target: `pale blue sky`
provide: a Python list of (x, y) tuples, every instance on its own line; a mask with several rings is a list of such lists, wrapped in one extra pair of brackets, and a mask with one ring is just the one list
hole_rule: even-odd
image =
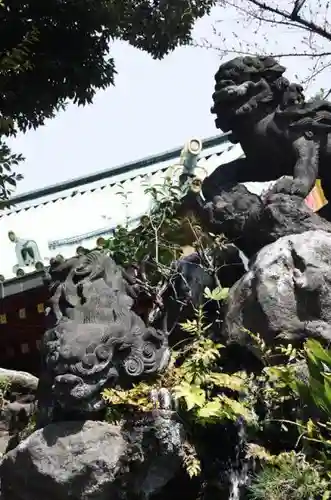
[[(187, 47), (178, 49), (160, 62), (122, 42), (115, 42), (111, 49), (118, 71), (114, 86), (98, 93), (93, 104), (84, 108), (69, 105), (65, 112), (60, 112), (57, 117), (35, 131), (31, 131), (10, 141), (14, 150), (23, 153), (26, 159), (22, 172), (25, 179), (19, 183), (16, 194), (97, 171), (181, 145), (192, 136), (204, 138), (218, 133), (214, 125), (214, 117), (210, 114), (211, 98), (214, 82), (214, 76), (219, 64), (219, 57), (216, 51)], [(251, 40), (255, 40), (251, 28), (244, 29), (242, 25), (236, 23), (236, 14), (229, 10), (221, 26), (224, 36), (233, 39), (233, 32)], [(195, 28), (196, 37), (212, 38), (211, 25), (219, 16), (217, 9), (211, 18), (202, 19)], [(308, 67), (302, 60), (286, 60), (287, 64), (291, 66), (290, 77)], [(297, 35), (288, 35), (282, 41), (288, 49)], [(329, 74), (322, 79), (329, 80)], [(324, 84), (319, 82), (318, 88)]]
[(103, 91), (98, 92), (93, 104), (85, 107), (68, 106), (66, 112), (61, 112), (44, 126), (35, 131), (31, 131), (12, 142), (14, 148), (22, 152), (26, 159), (23, 170), (24, 180), (20, 182), (17, 192), (21, 192), (89, 173), (180, 145), (193, 135), (200, 137), (212, 135), (216, 133), (212, 116), (209, 111), (213, 84), (213, 74), (217, 65), (216, 53), (190, 48), (178, 50), (161, 61), (154, 61), (146, 54), (135, 49), (124, 43), (116, 42), (112, 49), (118, 72), (116, 79), (116, 86)]

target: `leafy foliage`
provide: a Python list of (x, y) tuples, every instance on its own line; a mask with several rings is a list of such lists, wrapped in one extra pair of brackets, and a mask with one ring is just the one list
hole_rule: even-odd
[(307, 392), (307, 386), (303, 381), (297, 380), (298, 393), (310, 396), (315, 404), (327, 417), (331, 418), (331, 351), (328, 350), (322, 347), (320, 343), (314, 340), (310, 340), (306, 342), (305, 349), (305, 356), (307, 363), (309, 382), (309, 389)]
[[(50, 0), (46, 2), (42, 0), (24, 1), (1, 0), (0, 5), (0, 139), (19, 130), (23, 131), (43, 125), (46, 119), (51, 118), (70, 101), (80, 105), (91, 103), (96, 92), (113, 84), (116, 72), (114, 61), (109, 51), (113, 39), (123, 40), (159, 59), (179, 45), (190, 43), (192, 29), (196, 20), (209, 12), (216, 0), (183, 0), (179, 2), (158, 0)], [(3, 180), (0, 186), (0, 196), (6, 198), (10, 193), (6, 186), (13, 186), (19, 178), (15, 173), (6, 177), (0, 171), (0, 176)], [(20, 155), (13, 155), (12, 163), (23, 160)]]
[[(173, 352), (170, 364), (165, 374), (152, 384), (140, 383), (128, 390), (108, 389), (103, 391), (103, 397), (110, 406), (109, 413), (109, 420), (114, 421), (120, 420), (126, 412), (132, 410), (139, 411), (151, 411), (153, 407), (150, 396), (152, 389), (168, 388), (177, 402), (177, 411), (187, 426), (213, 424), (236, 420), (240, 417), (245, 419), (249, 423), (255, 423), (256, 415), (240, 400), (239, 395), (245, 393), (246, 374), (239, 373), (231, 374), (222, 373), (218, 367), (218, 361), (221, 355), (222, 345), (213, 342), (207, 335), (211, 325), (206, 324), (202, 306), (196, 312), (195, 319), (181, 324), (182, 328), (190, 337), (188, 343), (183, 347)], [(187, 443), (187, 448), (183, 455), (183, 461), (188, 474), (192, 477), (200, 473), (201, 467), (192, 443)], [(225, 297), (226, 293), (219, 289), (212, 292), (206, 290), (206, 296)]]
[[(23, 156), (19, 154), (12, 153), (9, 147), (5, 143), (0, 141), (0, 199), (7, 199), (15, 188), (18, 181), (22, 179), (22, 175), (14, 170), (14, 172), (12, 169), (18, 166), (23, 160)], [(0, 209), (1, 207), (1, 200), (0, 202)]]
[[(183, 222), (178, 218), (176, 213), (179, 207), (183, 194), (179, 186), (175, 185), (169, 175), (161, 185), (145, 186), (145, 194), (150, 195), (152, 203), (151, 209), (149, 213), (143, 216), (138, 227), (134, 229), (130, 228), (129, 222), (124, 226), (118, 226), (113, 236), (105, 245), (109, 249), (117, 263), (124, 266), (129, 264), (141, 262), (148, 256), (155, 261), (158, 266), (169, 266), (174, 259), (178, 258), (181, 252), (180, 243), (180, 238), (176, 237), (176, 232), (181, 236)], [(126, 200), (130, 193), (121, 192), (122, 197)]]
[[(11, 169), (16, 168), (24, 159), (22, 155), (12, 153), (10, 149), (4, 141), (3, 136), (8, 136), (15, 133), (14, 121), (11, 116), (5, 113), (1, 113), (0, 118), (0, 200), (6, 200), (16, 186), (17, 181), (21, 180), (22, 175)], [(28, 48), (34, 39), (33, 32), (27, 34), (23, 41), (11, 50), (6, 50), (0, 57), (0, 78), (3, 84), (10, 74), (17, 74), (22, 71), (26, 71), (29, 67), (28, 56)], [(2, 95), (0, 99), (0, 102), (7, 97)], [(0, 12), (2, 11), (3, 5), (0, 3)], [(11, 95), (14, 93), (11, 89)], [(8, 95), (7, 100), (11, 97)], [(1, 209), (1, 201), (0, 206)]]
[(220, 286), (211, 291), (207, 288), (205, 290), (205, 297), (208, 299), (218, 301), (222, 301), (227, 299), (229, 293), (229, 289)]
[(109, 412), (108, 416), (110, 420), (119, 420), (121, 417), (120, 409), (124, 410), (128, 410), (132, 409), (136, 412), (152, 411), (153, 406), (149, 396), (151, 389), (150, 385), (143, 383), (138, 383), (128, 390), (112, 389), (105, 389), (102, 394), (103, 397), (106, 402), (112, 405), (111, 410), (113, 410), (115, 406), (119, 406), (119, 410), (114, 413)]
[(273, 465), (267, 465), (258, 476), (250, 491), (252, 500), (305, 500), (316, 499), (327, 500), (331, 497), (328, 489), (329, 483), (320, 473), (319, 468), (309, 463), (304, 455), (291, 452), (274, 457), (270, 461)]
[(201, 464), (196, 452), (195, 448), (191, 443), (187, 442), (185, 444), (184, 442), (183, 457), (183, 465), (189, 476), (192, 478), (196, 476), (199, 476), (201, 472)]
[(196, 320), (188, 321), (182, 325), (182, 329), (193, 337), (191, 344), (185, 347), (185, 359), (179, 368), (180, 374), (180, 381), (173, 389), (174, 396), (189, 414), (186, 418), (190, 418), (196, 423), (204, 425), (229, 420), (235, 420), (240, 416), (249, 422), (253, 422), (255, 417), (245, 405), (234, 397), (229, 397), (222, 391), (227, 390), (238, 395), (244, 393), (246, 377), (242, 373), (238, 373), (230, 375), (220, 372), (217, 366), (223, 346), (212, 341), (207, 334), (211, 325), (205, 324), (203, 309), (199, 308), (196, 312)]
[(54, 113), (63, 107), (68, 99), (78, 104), (90, 103), (96, 91), (105, 88), (114, 82), (115, 67), (114, 62), (109, 53), (109, 45), (113, 39), (124, 40), (139, 48), (148, 52), (155, 58), (161, 58), (180, 44), (187, 44), (190, 40), (190, 33), (196, 20), (208, 12), (215, 2), (211, 0), (185, 0), (181, 2), (153, 0), (84, 0), (80, 1), (64, 0), (12, 2), (11, 0), (3, 0), (0, 5), (1, 26), (0, 31), (0, 52), (3, 56), (0, 61), (2, 81), (0, 108), (1, 116), (12, 118), (21, 130), (43, 124), (45, 119), (54, 116)]
[[(161, 185), (145, 186), (145, 193), (151, 197), (151, 210), (141, 218), (140, 222), (136, 228), (132, 228), (129, 221), (123, 226), (118, 226), (110, 239), (104, 242), (104, 248), (109, 251), (116, 262), (125, 268), (135, 265), (140, 266), (146, 279), (143, 285), (150, 296), (157, 296), (166, 280), (171, 281), (174, 272), (170, 265), (183, 255), (183, 246), (190, 245), (201, 249), (208, 236), (202, 230), (196, 218), (191, 214), (178, 214), (182, 204), (182, 200), (189, 187), (184, 188), (173, 181), (170, 168), (169, 176), (165, 178)], [(128, 204), (129, 193), (122, 191), (120, 193), (124, 200), (124, 205)]]
[(303, 350), (298, 351), (290, 345), (286, 348), (279, 346), (273, 350), (268, 349), (262, 344), (262, 349), (266, 362), (270, 362), (276, 353), (283, 356), (284, 362), (280, 364), (266, 366), (263, 374), (260, 378), (264, 385), (259, 396), (265, 398), (269, 411), (268, 416), (270, 420), (275, 413), (279, 413), (279, 408), (288, 402), (296, 409), (295, 414), (295, 421), (280, 419), (279, 423), (285, 430), (290, 426), (295, 426), (299, 433), (292, 452), (281, 453), (277, 456), (272, 456), (263, 448), (250, 445), (249, 454), (267, 465), (255, 478), (251, 487), (252, 498), (269, 500), (278, 499), (282, 500), (308, 498), (320, 498), (325, 500), (331, 497), (331, 491), (329, 487), (331, 476), (331, 394), (329, 390), (329, 384), (331, 369), (331, 351), (325, 348), (315, 340), (308, 340), (305, 344)]

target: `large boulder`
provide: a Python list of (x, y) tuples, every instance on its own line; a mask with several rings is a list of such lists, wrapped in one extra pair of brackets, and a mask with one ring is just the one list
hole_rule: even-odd
[(180, 457), (183, 440), (181, 424), (165, 414), (136, 423), (130, 427), (113, 425), (103, 422), (92, 421), (80, 422), (64, 422), (49, 425), (35, 432), (5, 456), (0, 468), (1, 486), (1, 500), (109, 500), (149, 498), (151, 494), (159, 491), (173, 478), (180, 467), (181, 461)]
[(283, 237), (259, 251), (255, 258), (250, 264), (250, 270), (231, 288), (224, 324), (223, 332), (229, 342), (233, 342), (253, 347), (252, 338), (248, 332), (258, 334), (270, 345), (279, 342), (277, 336), (284, 336), (291, 342), (300, 341), (310, 337), (331, 341), (331, 234), (323, 231), (317, 230)]
[(252, 193), (242, 184), (219, 189), (219, 193), (206, 203), (201, 202), (196, 204), (195, 208), (206, 228), (216, 234), (223, 234), (239, 248), (249, 259), (265, 246), (272, 243), (282, 237), (314, 230), (331, 233), (331, 224), (315, 213), (306, 205), (305, 200), (301, 197), (278, 192), (290, 178), (286, 177), (278, 180), (269, 192), (262, 197)]

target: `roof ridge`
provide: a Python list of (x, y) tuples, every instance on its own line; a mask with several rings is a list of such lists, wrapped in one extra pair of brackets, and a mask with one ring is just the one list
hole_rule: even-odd
[[(180, 156), (183, 146), (182, 146), (154, 155), (143, 158), (137, 161), (133, 161), (112, 167), (89, 175), (76, 178), (60, 183), (58, 183), (11, 197), (8, 201), (4, 203), (4, 208), (9, 208), (16, 204), (34, 200), (50, 195), (77, 188), (81, 186), (127, 173), (131, 171), (138, 171), (146, 167), (174, 159)], [(229, 133), (223, 134), (207, 138), (202, 141), (202, 148), (209, 148), (222, 144), (228, 140)]]

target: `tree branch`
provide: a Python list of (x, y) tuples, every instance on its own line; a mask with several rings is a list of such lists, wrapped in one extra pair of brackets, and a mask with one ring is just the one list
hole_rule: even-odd
[(303, 7), (306, 1), (307, 0), (295, 0), (293, 10), (291, 14), (291, 19), (295, 21), (297, 17), (298, 16), (300, 11)]
[[(193, 42), (192, 45), (196, 47), (212, 49), (225, 54), (231, 54), (245, 56), (255, 56), (257, 52), (251, 51), (247, 51), (232, 49), (224, 49), (215, 46), (206, 39), (202, 37), (201, 42), (203, 43), (199, 44), (198, 42)], [(331, 56), (331, 51), (327, 51), (323, 52), (302, 52), (298, 53), (296, 52), (274, 53), (269, 54), (276, 58), (293, 57), (305, 57), (309, 58), (314, 59)]]
[[(259, 15), (255, 12), (250, 11), (246, 8), (240, 6), (229, 0), (224, 0), (224, 4), (228, 5), (234, 8), (238, 11), (244, 14), (249, 17), (253, 18), (261, 23), (268, 23), (272, 24), (283, 25), (287, 27), (303, 29), (310, 31), (306, 26), (298, 26), (298, 24), (292, 21), (288, 20), (277, 20), (277, 21), (273, 18), (264, 17), (263, 14)], [(246, 0), (249, 1), (251, 0)]]
[[(309, 30), (330, 41), (331, 41), (331, 33), (326, 30), (312, 21), (309, 21), (300, 16), (299, 12), (303, 6), (303, 3), (301, 6), (299, 9), (295, 9), (295, 5), (292, 12), (284, 11), (276, 7), (272, 7), (266, 3), (262, 1), (258, 0), (246, 0), (250, 3), (258, 7), (262, 10), (273, 13), (274, 14), (290, 21), (294, 21), (299, 26), (303, 26)], [(297, 3), (302, 3), (300, 1)]]

